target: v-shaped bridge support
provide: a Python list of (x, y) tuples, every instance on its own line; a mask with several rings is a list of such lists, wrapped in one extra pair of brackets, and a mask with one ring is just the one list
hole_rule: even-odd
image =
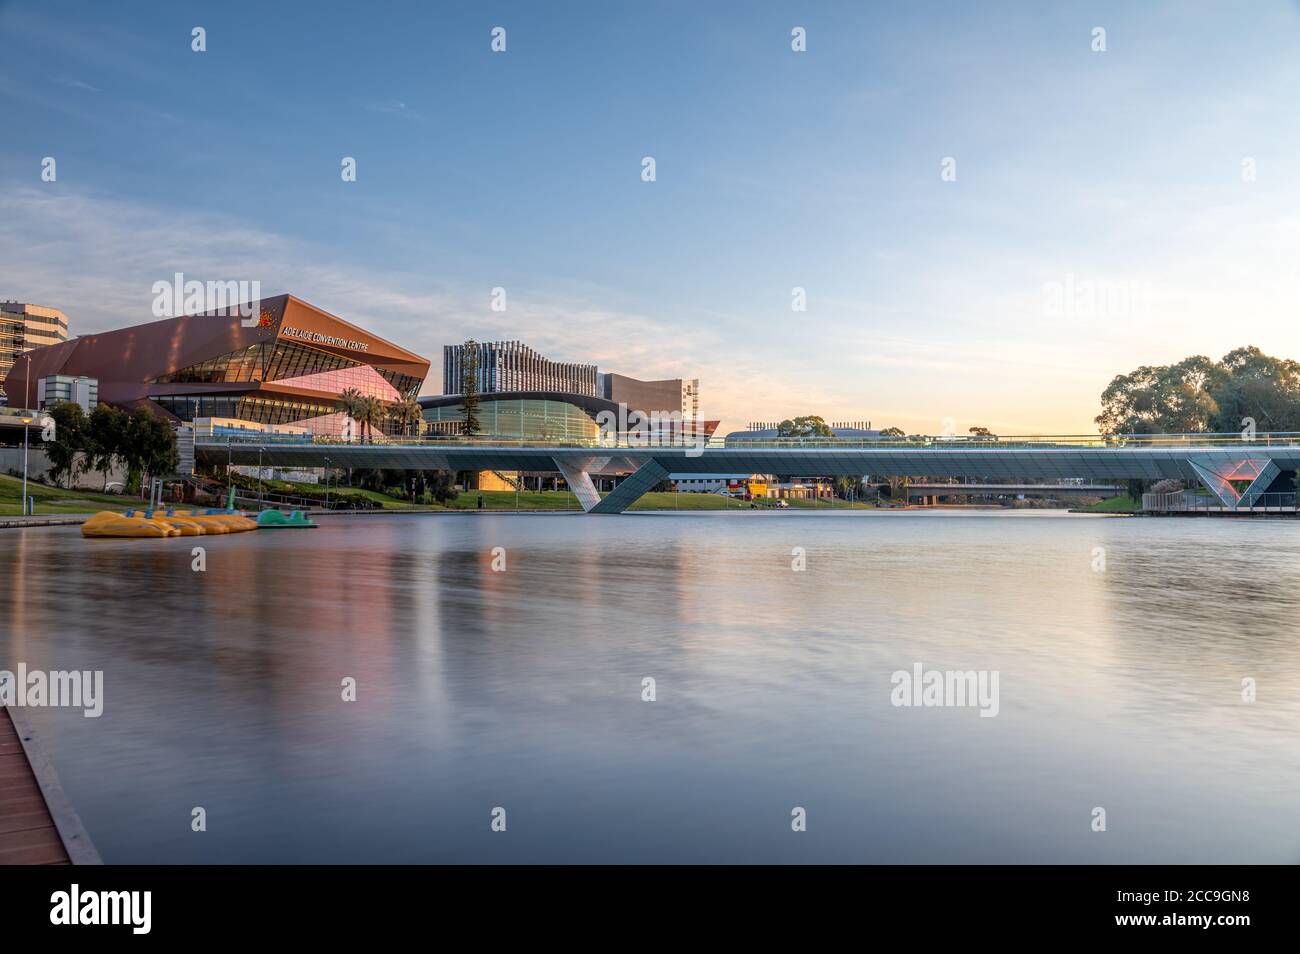
[[(1225, 459), (1195, 458), (1188, 461), (1201, 483), (1216, 496), (1225, 508), (1234, 509), (1252, 507), (1282, 471), (1271, 459)], [(1231, 482), (1248, 479), (1252, 482), (1239, 494)]]
[(633, 473), (622, 481), (611, 493), (602, 498), (594, 485), (589, 472), (605, 466), (609, 458), (554, 459), (556, 464), (586, 513), (621, 513), (668, 474), (668, 469), (653, 459), (645, 462)]

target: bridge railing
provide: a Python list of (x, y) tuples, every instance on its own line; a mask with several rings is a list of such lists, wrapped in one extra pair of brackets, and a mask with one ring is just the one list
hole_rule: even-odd
[[(1035, 435), (984, 437), (908, 436), (871, 439), (805, 438), (743, 439), (712, 438), (701, 444), (708, 449), (762, 450), (767, 449), (865, 449), (1008, 450), (1024, 448), (1180, 448), (1276, 446), (1300, 446), (1300, 432), (1258, 433), (1252, 436), (1234, 433), (1114, 435)], [(377, 435), (364, 441), (323, 434), (248, 433), (196, 435), (196, 444), (237, 446), (318, 445), (395, 447), (498, 448), (590, 448), (594, 450), (653, 449), (686, 449), (702, 446), (695, 441), (619, 440), (540, 440), (473, 437), (450, 438), (444, 435), (421, 437)]]
[(1153, 512), (1253, 512), (1264, 511), (1295, 512), (1297, 505), (1297, 493), (1267, 493), (1259, 495), (1250, 506), (1229, 507), (1217, 497), (1194, 490), (1183, 490), (1169, 493), (1144, 493), (1142, 497), (1142, 510)]

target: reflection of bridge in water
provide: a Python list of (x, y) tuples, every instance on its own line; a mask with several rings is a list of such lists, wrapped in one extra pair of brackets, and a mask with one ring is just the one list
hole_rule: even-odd
[[(1146, 435), (1119, 437), (1005, 437), (994, 439), (767, 440), (714, 442), (693, 446), (627, 446), (599, 443), (519, 442), (475, 439), (395, 440), (364, 444), (296, 435), (198, 436), (195, 442), (195, 460), (210, 465), (233, 464), (287, 467), (339, 467), (416, 470), (561, 472), (587, 513), (620, 513), (670, 474), (746, 473), (817, 477), (946, 477), (989, 482), (1039, 484), (1084, 480), (1120, 483), (1131, 479), (1183, 481), (1227, 512), (1252, 512), (1258, 503), (1277, 513), (1280, 495), (1290, 494), (1290, 510), (1295, 511), (1295, 474), (1300, 465), (1300, 434), (1260, 434), (1249, 440), (1239, 435)], [(623, 477), (612, 492), (602, 497), (593, 483), (592, 476)]]

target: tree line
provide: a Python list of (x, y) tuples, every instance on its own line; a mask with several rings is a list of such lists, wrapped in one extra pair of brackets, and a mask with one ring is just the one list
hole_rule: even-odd
[(78, 473), (101, 473), (107, 490), (109, 472), (116, 466), (125, 466), (127, 473), (126, 492), (137, 493), (144, 475), (174, 474), (180, 463), (174, 429), (168, 422), (143, 406), (129, 412), (101, 403), (87, 416), (79, 403), (63, 402), (46, 412), (55, 424), (52, 439), (44, 442), (44, 451), (51, 465), (49, 473), (56, 485)]
[(1143, 366), (1114, 378), (1101, 396), (1102, 412), (1095, 420), (1102, 434), (1205, 433), (1237, 433), (1247, 428), (1264, 432), (1300, 431), (1300, 363), (1264, 354), (1258, 347), (1250, 346), (1234, 349), (1217, 362), (1199, 354), (1165, 366)]

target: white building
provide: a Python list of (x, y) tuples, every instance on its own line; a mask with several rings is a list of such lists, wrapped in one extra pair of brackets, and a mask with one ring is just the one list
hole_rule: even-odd
[(78, 403), (85, 413), (89, 414), (98, 404), (98, 379), (89, 377), (77, 376), (54, 375), (38, 378), (36, 384), (36, 392), (37, 410), (44, 410), (60, 403)]
[(745, 493), (750, 483), (766, 483), (768, 476), (744, 473), (717, 474), (682, 473), (668, 475), (676, 492), (717, 493)]

